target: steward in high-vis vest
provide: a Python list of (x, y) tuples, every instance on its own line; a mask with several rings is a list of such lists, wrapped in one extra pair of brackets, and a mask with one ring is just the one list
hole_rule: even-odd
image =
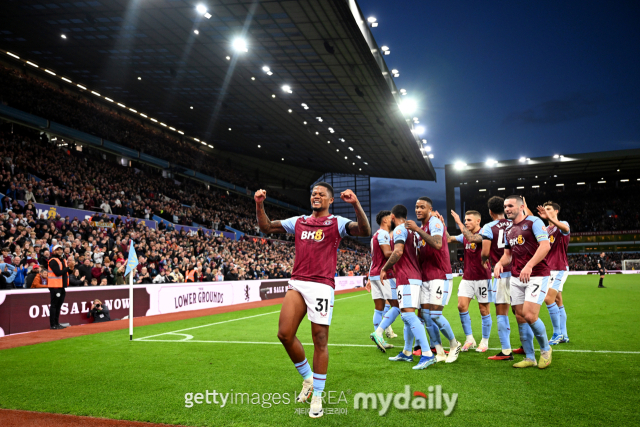
[(55, 245), (52, 249), (53, 254), (48, 263), (48, 278), (47, 283), (50, 293), (51, 298), (50, 313), (50, 329), (63, 329), (66, 327), (59, 325), (59, 319), (60, 311), (66, 295), (66, 288), (69, 284), (69, 274), (73, 272), (76, 262), (70, 261), (68, 265), (66, 261), (63, 257), (63, 247), (59, 245)]

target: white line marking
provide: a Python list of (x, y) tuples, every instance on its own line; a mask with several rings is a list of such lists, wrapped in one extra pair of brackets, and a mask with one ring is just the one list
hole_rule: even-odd
[[(232, 344), (271, 345), (281, 345), (281, 342), (257, 342), (235, 341), (220, 341), (198, 340), (160, 340), (146, 339), (143, 341), (154, 342), (184, 342), (207, 343)], [(588, 353), (624, 354), (640, 354), (640, 351), (618, 351), (596, 350), (568, 350), (556, 349), (554, 348), (553, 352)], [(376, 345), (352, 344), (347, 344), (329, 343), (328, 346), (345, 347), (361, 347), (376, 348)], [(313, 343), (301, 343), (305, 346), (313, 346)], [(502, 350), (499, 348), (491, 348), (488, 350)], [(535, 352), (540, 352), (537, 348)]]
[[(169, 334), (173, 334), (190, 330), (216, 325), (242, 320), (258, 317), (271, 314), (279, 313), (280, 310), (266, 313), (250, 316), (222, 321), (204, 325), (172, 331), (154, 335), (134, 339), (134, 341), (140, 341), (159, 336)], [(358, 295), (337, 299), (334, 301), (342, 301), (347, 299), (369, 295), (368, 293), (364, 294)], [(174, 340), (170, 341), (173, 342)]]

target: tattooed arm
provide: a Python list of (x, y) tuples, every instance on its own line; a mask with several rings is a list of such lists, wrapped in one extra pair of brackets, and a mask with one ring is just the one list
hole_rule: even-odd
[(452, 210), (451, 214), (462, 233), (469, 243), (473, 243), (480, 244), (482, 243), (482, 236), (479, 234), (475, 234), (468, 230), (462, 222), (460, 218), (456, 212)]
[(393, 267), (398, 261), (402, 257), (404, 250), (404, 243), (397, 243), (394, 245), (394, 249), (389, 258), (383, 267), (380, 273), (380, 280), (382, 281), (386, 279), (386, 271), (392, 269)]
[(266, 190), (259, 190), (255, 193), (254, 198), (256, 202), (256, 211), (258, 223), (261, 232), (266, 234), (277, 233), (286, 233), (286, 231), (282, 225), (280, 221), (270, 221), (265, 212), (264, 205), (264, 201), (266, 198)]
[(442, 236), (438, 235), (432, 236), (427, 233), (423, 230), (412, 220), (405, 221), (405, 226), (407, 229), (416, 233), (430, 246), (437, 250), (441, 249), (442, 245)]

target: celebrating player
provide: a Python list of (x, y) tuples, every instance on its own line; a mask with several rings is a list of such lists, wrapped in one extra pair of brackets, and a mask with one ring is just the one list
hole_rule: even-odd
[[(452, 277), (450, 258), (447, 241), (443, 239), (444, 227), (443, 218), (433, 209), (431, 199), (427, 197), (420, 197), (416, 202), (415, 213), (422, 224), (420, 228), (412, 221), (408, 221), (405, 225), (408, 229), (417, 233), (421, 239), (420, 255), (422, 284), (420, 293), (421, 313), (433, 344), (436, 350), (436, 360), (452, 363), (457, 360), (462, 345), (456, 340), (449, 322), (442, 313), (443, 308), (447, 305), (451, 295)], [(441, 343), (440, 332), (450, 341), (450, 351), (447, 357)]]
[[(547, 292), (550, 271), (545, 259), (550, 248), (549, 239), (545, 226), (539, 218), (525, 215), (524, 202), (521, 196), (514, 195), (506, 198), (504, 204), (505, 214), (513, 223), (506, 229), (504, 254), (493, 270), (495, 277), (500, 277), (504, 270), (504, 266), (512, 264), (512, 276), (510, 280), (512, 305), (515, 309), (519, 326), (520, 337), (526, 356), (524, 360), (513, 365), (516, 369), (537, 366), (542, 370), (551, 364), (552, 350), (548, 343), (545, 326), (538, 316), (541, 305)], [(541, 355), (538, 363), (536, 363), (531, 330), (538, 341), (541, 349)], [(528, 324), (522, 324), (523, 319)]]
[[(391, 211), (383, 210), (377, 214), (376, 221), (381, 228), (373, 235), (371, 242), (371, 249), (372, 261), (369, 276), (369, 281), (367, 285), (370, 288), (375, 307), (373, 319), (374, 330), (381, 338), (384, 331), (387, 330), (387, 337), (391, 337), (391, 334), (388, 330), (393, 322), (400, 313), (396, 291), (396, 282), (391, 269), (387, 274), (387, 279), (384, 283), (380, 279), (380, 272), (392, 252), (390, 237), (389, 233), (391, 230)], [(389, 302), (390, 308), (386, 315), (383, 310), (385, 309), (385, 299)], [(385, 343), (385, 348), (392, 348), (392, 345)]]
[[(418, 247), (419, 237), (412, 231), (408, 230), (405, 226), (407, 211), (406, 207), (402, 205), (397, 205), (392, 208), (391, 218), (395, 227), (393, 234), (394, 248), (393, 252), (380, 272), (380, 280), (384, 281), (386, 277), (386, 272), (395, 266), (395, 272), (399, 306), (401, 310), (401, 316), (405, 325), (404, 332), (405, 345), (403, 350), (395, 357), (388, 359), (394, 361), (404, 361), (409, 362), (413, 361), (412, 349), (414, 337), (423, 350), (419, 363), (413, 369), (424, 369), (437, 362), (435, 358), (429, 349), (429, 344), (424, 327), (415, 313), (415, 309), (420, 307), (421, 274), (418, 259)], [(378, 334), (372, 333), (371, 338), (381, 350), (385, 353), (384, 340), (380, 340)]]
[(558, 214), (560, 210), (560, 204), (549, 201), (542, 206), (537, 207), (540, 218), (548, 220), (549, 224), (547, 231), (549, 235), (550, 246), (550, 250), (546, 258), (548, 264), (551, 271), (550, 276), (551, 287), (549, 289), (545, 300), (553, 326), (553, 333), (552, 337), (549, 341), (550, 346), (570, 341), (568, 335), (566, 328), (566, 313), (562, 299), (562, 292), (564, 284), (567, 279), (568, 264), (567, 255), (567, 250), (570, 238), (570, 227), (567, 221), (558, 221)]
[(471, 319), (469, 313), (469, 303), (475, 297), (478, 301), (480, 311), (482, 318), (482, 340), (476, 351), (486, 353), (492, 326), (492, 320), (489, 306), (490, 298), (489, 292), (491, 275), (490, 267), (487, 261), (482, 262), (480, 245), (483, 239), (479, 233), (480, 229), (481, 214), (473, 209), (465, 213), (465, 221), (464, 225), (456, 212), (452, 210), (451, 215), (462, 232), (459, 236), (452, 237), (447, 233), (448, 242), (458, 242), (464, 244), (464, 270), (463, 277), (458, 289), (458, 308), (463, 329), (466, 339), (461, 351), (465, 352), (477, 345), (472, 333)]
[[(510, 289), (511, 265), (503, 266), (503, 272), (491, 280), (490, 289), (490, 300), (495, 304), (499, 338), (501, 343), (501, 352), (494, 356), (487, 357), (491, 360), (514, 360), (510, 342), (510, 327), (508, 315), (510, 300)], [(511, 225), (511, 220), (505, 219), (504, 214), (504, 199), (494, 195), (488, 201), (489, 213), (493, 221), (485, 224), (480, 233), (483, 239), (482, 246), (482, 262), (490, 261), (495, 266), (504, 254), (506, 228)], [(523, 319), (520, 323), (525, 323)]]
[[(309, 417), (316, 418), (323, 416), (322, 395), (325, 385), (328, 362), (328, 333), (333, 309), (337, 250), (341, 240), (345, 235), (358, 236), (370, 236), (371, 228), (366, 215), (354, 193), (350, 190), (346, 190), (340, 194), (341, 199), (354, 206), (357, 222), (329, 214), (329, 208), (334, 200), (332, 186), (321, 181), (313, 187), (310, 199), (313, 214), (294, 217), (281, 221), (270, 221), (264, 210), (265, 190), (258, 190), (255, 195), (257, 217), (260, 230), (265, 234), (287, 232), (295, 235), (295, 249), (296, 253), (292, 275), (280, 314), (278, 336), (295, 366), (303, 378), (303, 387), (297, 399), (298, 403), (306, 401), (313, 390)], [(308, 363), (303, 346), (295, 334), (306, 312), (311, 323), (311, 331), (314, 344), (313, 373)]]

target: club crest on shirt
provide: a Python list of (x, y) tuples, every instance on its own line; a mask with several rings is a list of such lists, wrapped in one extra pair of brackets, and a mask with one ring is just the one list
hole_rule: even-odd
[(523, 232), (524, 231), (528, 229), (528, 225), (523, 225), (522, 228)]
[(327, 220), (322, 224), (327, 225), (331, 225), (332, 223), (332, 221), (328, 220)]

